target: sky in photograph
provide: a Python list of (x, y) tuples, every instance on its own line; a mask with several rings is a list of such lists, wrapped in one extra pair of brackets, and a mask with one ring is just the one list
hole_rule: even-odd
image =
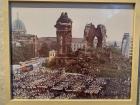
[(34, 34), (38, 36), (39, 37), (56, 37), (56, 28), (53, 26), (55, 25), (57, 20), (60, 16), (62, 12), (66, 12), (68, 13), (68, 17), (71, 18), (72, 22), (73, 22), (72, 27), (72, 37), (77, 38), (81, 38), (83, 37), (85, 25), (92, 22), (96, 27), (98, 24), (102, 24), (106, 26), (107, 34), (107, 40), (110, 41), (121, 41), (124, 33), (130, 33), (131, 36), (133, 32), (133, 7), (132, 5), (114, 4), (64, 4), (60, 3), (56, 4), (48, 3), (27, 3), (21, 3), (23, 4), (17, 3), (13, 3), (9, 6), (11, 6), (11, 14), (9, 14), (13, 17), (11, 19), (12, 23), (16, 18), (17, 20), (17, 14), (19, 15), (19, 19), (24, 23), (28, 34)]

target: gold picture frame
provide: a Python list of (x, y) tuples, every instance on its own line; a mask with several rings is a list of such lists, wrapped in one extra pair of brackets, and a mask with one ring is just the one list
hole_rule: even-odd
[[(29, 104), (37, 105), (41, 104), (42, 105), (55, 105), (59, 104), (64, 105), (95, 105), (93, 104), (100, 105), (136, 105), (137, 103), (137, 93), (138, 73), (138, 68), (139, 44), (139, 40), (140, 28), (139, 30), (140, 24), (140, 1), (138, 0), (3, 0), (3, 7), (4, 12), (3, 16), (4, 18), (3, 25), (4, 29), (3, 38), (4, 42), (3, 45), (4, 45), (2, 53), (3, 53), (3, 63), (6, 77), (5, 75), (6, 99), (5, 101), (6, 105), (31, 105)], [(9, 18), (10, 20), (9, 11), (9, 3), (12, 2), (17, 2), (22, 3), (27, 2), (49, 2), (56, 3), (60, 2), (71, 3), (110, 3), (129, 4), (133, 4), (134, 6), (134, 12), (133, 37), (133, 46), (132, 65), (132, 72), (131, 91), (131, 98), (129, 99), (95, 99), (93, 100), (85, 99), (77, 100), (79, 99), (71, 100), (65, 100), (57, 99), (53, 100), (49, 99), (11, 99), (11, 88), (10, 81), (11, 83), (10, 72), (10, 53), (9, 34)]]

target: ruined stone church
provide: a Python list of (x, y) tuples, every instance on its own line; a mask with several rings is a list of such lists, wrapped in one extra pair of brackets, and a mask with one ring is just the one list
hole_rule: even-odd
[[(67, 13), (66, 12), (64, 13), (62, 12), (60, 17), (58, 19), (55, 26), (56, 30), (57, 44), (58, 44), (57, 46), (57, 50), (58, 56), (66, 56), (72, 52), (72, 20), (69, 18)], [(84, 34), (83, 38), (84, 46), (85, 49), (91, 49), (95, 46), (94, 44), (95, 36), (97, 39), (97, 43), (96, 47), (99, 48), (100, 48), (104, 47), (106, 43), (106, 39), (107, 35), (106, 34), (106, 30), (105, 26), (101, 24), (97, 25), (97, 29), (94, 25), (95, 24), (90, 23), (85, 26)]]

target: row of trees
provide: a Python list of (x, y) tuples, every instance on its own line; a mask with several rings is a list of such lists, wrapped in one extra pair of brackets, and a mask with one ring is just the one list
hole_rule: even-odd
[(33, 50), (34, 52), (33, 48), (33, 44), (27, 44), (29, 45), (25, 44), (21, 44), (21, 46), (18, 46), (12, 45), (11, 53), (12, 57), (11, 55), (12, 63), (12, 64), (16, 64), (20, 62), (20, 61), (24, 61), (34, 57), (34, 53)]
[[(23, 43), (19, 43), (21, 44), (20, 46), (16, 46), (15, 44), (12, 45), (11, 54), (12, 64), (16, 64), (22, 61), (25, 61), (35, 57), (35, 52), (34, 45), (32, 44), (27, 43), (29, 44), (27, 44)], [(51, 42), (53, 43), (48, 45), (48, 44), (44, 42), (40, 45), (42, 46), (39, 46), (38, 51), (38, 57), (48, 57), (49, 55), (49, 51), (53, 49), (56, 50), (57, 46), (56, 48), (56, 44), (55, 42)]]

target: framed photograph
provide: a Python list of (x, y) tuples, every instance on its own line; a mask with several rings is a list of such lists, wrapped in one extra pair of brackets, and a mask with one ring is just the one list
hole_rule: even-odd
[(100, 1), (92, 0), (88, 1), (84, 0), (68, 0), (70, 1), (62, 0), (5, 0), (4, 3), (5, 8), (4, 19), (4, 51), (3, 49), (4, 57), (4, 62), (6, 74), (6, 105), (25, 105), (32, 104), (36, 105), (40, 104), (56, 105), (58, 104), (67, 105), (77, 104), (82, 105), (113, 105), (111, 104), (120, 105), (137, 105), (137, 93), (138, 71), (139, 41), (139, 33), (138, 27), (140, 27), (139, 23), (140, 11), (140, 3), (136, 0), (116, 0), (112, 1), (108, 0), (98, 0)]

